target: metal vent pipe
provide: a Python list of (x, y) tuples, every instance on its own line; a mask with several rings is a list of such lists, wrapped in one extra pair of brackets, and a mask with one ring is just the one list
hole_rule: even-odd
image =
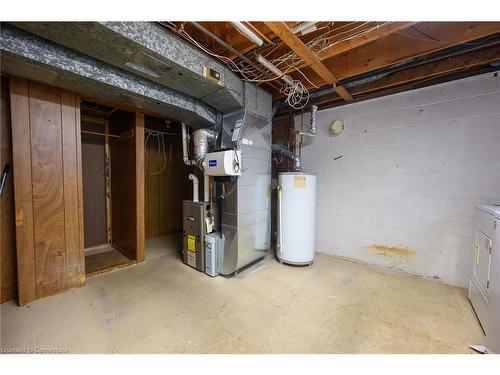
[(299, 157), (295, 154), (289, 151), (279, 144), (272, 144), (272, 153), (274, 154), (283, 156), (293, 161), (294, 161), (294, 167), (295, 171), (302, 172), (304, 170), (301, 164), (301, 161)]
[(193, 138), (194, 146), (194, 152), (196, 163), (200, 169), (204, 170), (205, 163), (204, 160), (206, 153), (207, 155), (209, 143), (211, 143), (215, 140), (216, 136), (215, 132), (209, 129), (199, 129), (194, 132)]

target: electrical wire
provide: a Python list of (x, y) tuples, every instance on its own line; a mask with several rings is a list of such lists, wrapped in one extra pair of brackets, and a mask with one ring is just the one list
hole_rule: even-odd
[[(170, 28), (171, 30), (198, 47), (207, 54), (220, 60), (234, 72), (240, 74), (245, 81), (257, 83), (267, 83), (282, 79), (286, 80), (279, 92), (286, 94), (285, 103), (295, 109), (301, 109), (305, 107), (309, 101), (310, 95), (305, 85), (299, 80), (293, 78), (288, 75), (291, 71), (297, 71), (304, 79), (309, 84), (315, 88), (319, 88), (298, 67), (305, 63), (292, 49), (280, 56), (270, 59), (271, 63), (283, 72), (280, 76), (268, 71), (264, 72), (254, 67), (243, 61), (233, 60), (226, 56), (215, 53), (198, 42), (184, 29), (177, 30), (174, 23), (169, 22), (165, 26)], [(391, 22), (376, 23), (374, 26), (372, 22), (350, 22), (345, 24), (337, 25), (333, 22), (330, 22), (325, 25), (318, 28), (315, 32), (326, 30), (305, 44), (306, 44), (320, 62), (321, 60), (320, 55), (337, 44), (361, 37), (374, 30), (391, 23)], [(262, 51), (262, 55), (266, 57), (274, 53), (279, 48), (285, 44), (281, 41), (267, 51)]]
[[(163, 165), (158, 171), (152, 172), (148, 172), (153, 175), (157, 175), (162, 173), (166, 167), (167, 163), (167, 159), (165, 147), (164, 134), (163, 132), (153, 130), (145, 128), (146, 137), (145, 138), (145, 154), (149, 157), (148, 147), (147, 147), (149, 139), (152, 135), (157, 141), (158, 147), (158, 152), (162, 152), (163, 156)], [(170, 148), (170, 156), (172, 156), (172, 151)]]
[[(274, 81), (283, 78), (288, 77), (287, 73), (295, 67), (289, 65), (281, 75), (274, 75), (270, 78), (251, 78), (247, 76), (248, 71), (246, 72), (233, 61), (227, 57), (214, 53), (203, 46), (196, 41), (184, 30), (180, 30), (179, 33), (184, 36), (193, 43), (208, 54), (221, 60), (226, 62), (226, 64), (234, 71), (238, 72), (243, 76), (245, 80), (256, 83), (262, 83)], [(309, 99), (309, 93), (305, 86), (300, 81), (292, 79), (293, 84), (286, 83), (282, 88), (281, 91), (287, 95), (285, 102), (294, 108), (297, 109), (303, 108), (307, 103)], [(310, 83), (309, 79), (307, 79)]]

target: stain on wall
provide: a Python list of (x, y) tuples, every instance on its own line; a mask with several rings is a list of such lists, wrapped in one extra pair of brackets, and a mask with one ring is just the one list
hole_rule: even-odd
[(371, 251), (375, 252), (377, 254), (392, 257), (408, 258), (414, 256), (416, 253), (416, 251), (410, 248), (406, 247), (399, 247), (389, 246), (377, 244), (373, 244), (373, 245), (366, 247)]

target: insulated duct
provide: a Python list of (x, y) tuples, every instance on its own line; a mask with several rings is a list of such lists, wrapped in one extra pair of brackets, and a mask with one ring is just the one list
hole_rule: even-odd
[(193, 138), (194, 146), (194, 154), (196, 163), (200, 169), (204, 170), (205, 165), (204, 160), (206, 154), (208, 150), (209, 143), (214, 143), (216, 136), (215, 132), (209, 129), (199, 129), (194, 132)]
[(300, 158), (298, 156), (284, 148), (282, 145), (278, 144), (272, 144), (272, 153), (278, 155), (282, 156), (294, 161), (294, 167), (295, 171), (303, 172), (303, 168), (301, 164)]

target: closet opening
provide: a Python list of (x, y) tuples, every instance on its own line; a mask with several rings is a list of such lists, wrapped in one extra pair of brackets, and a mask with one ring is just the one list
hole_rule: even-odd
[(137, 175), (136, 150), (137, 132), (143, 129), (136, 129), (136, 113), (121, 110), (103, 105), (81, 101), (81, 140), (84, 234), (85, 264), (86, 277), (137, 263), (141, 256), (137, 225)]
[[(199, 174), (196, 167), (185, 165), (183, 161), (181, 123), (173, 120), (167, 120), (151, 116), (145, 116), (145, 131), (144, 142), (145, 164), (144, 172), (145, 180), (145, 252), (146, 260), (155, 259), (164, 256), (169, 256), (180, 261), (182, 249), (182, 223), (183, 200), (191, 199), (192, 193), (192, 184), (188, 177), (191, 172)], [(203, 181), (202, 174), (199, 181)], [(200, 194), (204, 191), (200, 189)]]

